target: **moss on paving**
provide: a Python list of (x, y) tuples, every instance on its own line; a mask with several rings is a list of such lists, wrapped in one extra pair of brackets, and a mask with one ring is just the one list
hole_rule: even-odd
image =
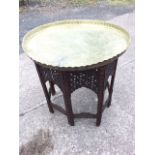
[(107, 0), (108, 4), (115, 5), (125, 5), (134, 4), (135, 0)]
[(19, 0), (20, 4), (22, 2), (26, 2), (22, 4), (27, 4), (29, 1), (30, 6), (33, 2), (34, 5), (34, 3), (46, 5), (50, 5), (48, 4), (58, 6), (64, 5), (68, 6), (66, 5), (77, 7), (75, 6), (91, 5), (99, 3), (97, 2), (102, 2), (104, 1), (111, 5), (123, 5), (134, 4), (134, 1), (136, 0)]

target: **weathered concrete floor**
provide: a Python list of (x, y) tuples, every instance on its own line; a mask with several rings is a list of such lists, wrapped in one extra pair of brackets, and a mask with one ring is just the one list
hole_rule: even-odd
[[(134, 155), (134, 12), (131, 12), (115, 18), (108, 21), (113, 23), (118, 24), (128, 30), (132, 39), (131, 44), (128, 50), (119, 60), (116, 76), (112, 104), (110, 108), (105, 110), (102, 117), (102, 122), (100, 127), (95, 127), (95, 119), (76, 119), (74, 128), (68, 125), (66, 117), (57, 111), (53, 114), (49, 114), (48, 110), (43, 92), (32, 61), (23, 54), (20, 55), (20, 146), (25, 144), (22, 155), (32, 154), (38, 155), (38, 149), (41, 155), (88, 155)], [(87, 111), (96, 112), (96, 94), (86, 88), (82, 88), (72, 93), (73, 108), (74, 112)], [(58, 91), (58, 95), (53, 99), (56, 104), (63, 105), (63, 99), (59, 90)]]

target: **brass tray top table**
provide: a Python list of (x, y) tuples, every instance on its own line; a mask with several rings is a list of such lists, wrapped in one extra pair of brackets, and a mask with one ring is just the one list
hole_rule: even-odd
[[(42, 25), (32, 30), (25, 35), (23, 41), (22, 46), (26, 54), (34, 61), (39, 78), (46, 98), (49, 110), (52, 114), (54, 112), (53, 108), (58, 110), (67, 116), (69, 125), (74, 125), (74, 118), (96, 118), (96, 125), (99, 126), (101, 122), (102, 113), (105, 108), (111, 105), (112, 94), (116, 69), (118, 58), (121, 55), (126, 51), (129, 45), (130, 41), (129, 34), (125, 30), (118, 26), (99, 20), (63, 20), (65, 21), (60, 21)], [(97, 95), (98, 101), (97, 110), (97, 114), (86, 113), (74, 114), (72, 108), (71, 97), (71, 93), (77, 89), (82, 87), (86, 87), (94, 91)], [(55, 95), (55, 90), (54, 85), (56, 84), (60, 88), (63, 94), (65, 106), (65, 110), (61, 107), (51, 102), (51, 95)], [(104, 101), (105, 92), (106, 88), (108, 91), (108, 99)], [(47, 88), (46, 84), (47, 80), (51, 86)]]

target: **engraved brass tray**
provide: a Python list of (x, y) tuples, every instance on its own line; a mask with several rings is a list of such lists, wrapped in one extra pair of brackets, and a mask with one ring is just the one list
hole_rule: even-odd
[(30, 31), (24, 36), (22, 46), (26, 54), (32, 59), (36, 62), (46, 66), (62, 70), (79, 70), (93, 68), (97, 66), (103, 65), (112, 61), (122, 54), (126, 51), (128, 47), (130, 42), (130, 38), (128, 32), (122, 28), (113, 24), (107, 23), (101, 20), (63, 20), (65, 21), (60, 21), (47, 24), (39, 26)]

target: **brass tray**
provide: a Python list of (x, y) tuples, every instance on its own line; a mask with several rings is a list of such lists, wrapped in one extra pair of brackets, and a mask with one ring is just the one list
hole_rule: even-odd
[(54, 68), (67, 70), (68, 68), (72, 70), (77, 69), (91, 68), (97, 65), (102, 65), (111, 61), (119, 56), (125, 52), (128, 47), (130, 42), (130, 38), (128, 32), (118, 26), (99, 20), (63, 20), (65, 21), (60, 21), (42, 25), (30, 31), (24, 36), (22, 44), (23, 49), (28, 56), (35, 61), (43, 65)]

